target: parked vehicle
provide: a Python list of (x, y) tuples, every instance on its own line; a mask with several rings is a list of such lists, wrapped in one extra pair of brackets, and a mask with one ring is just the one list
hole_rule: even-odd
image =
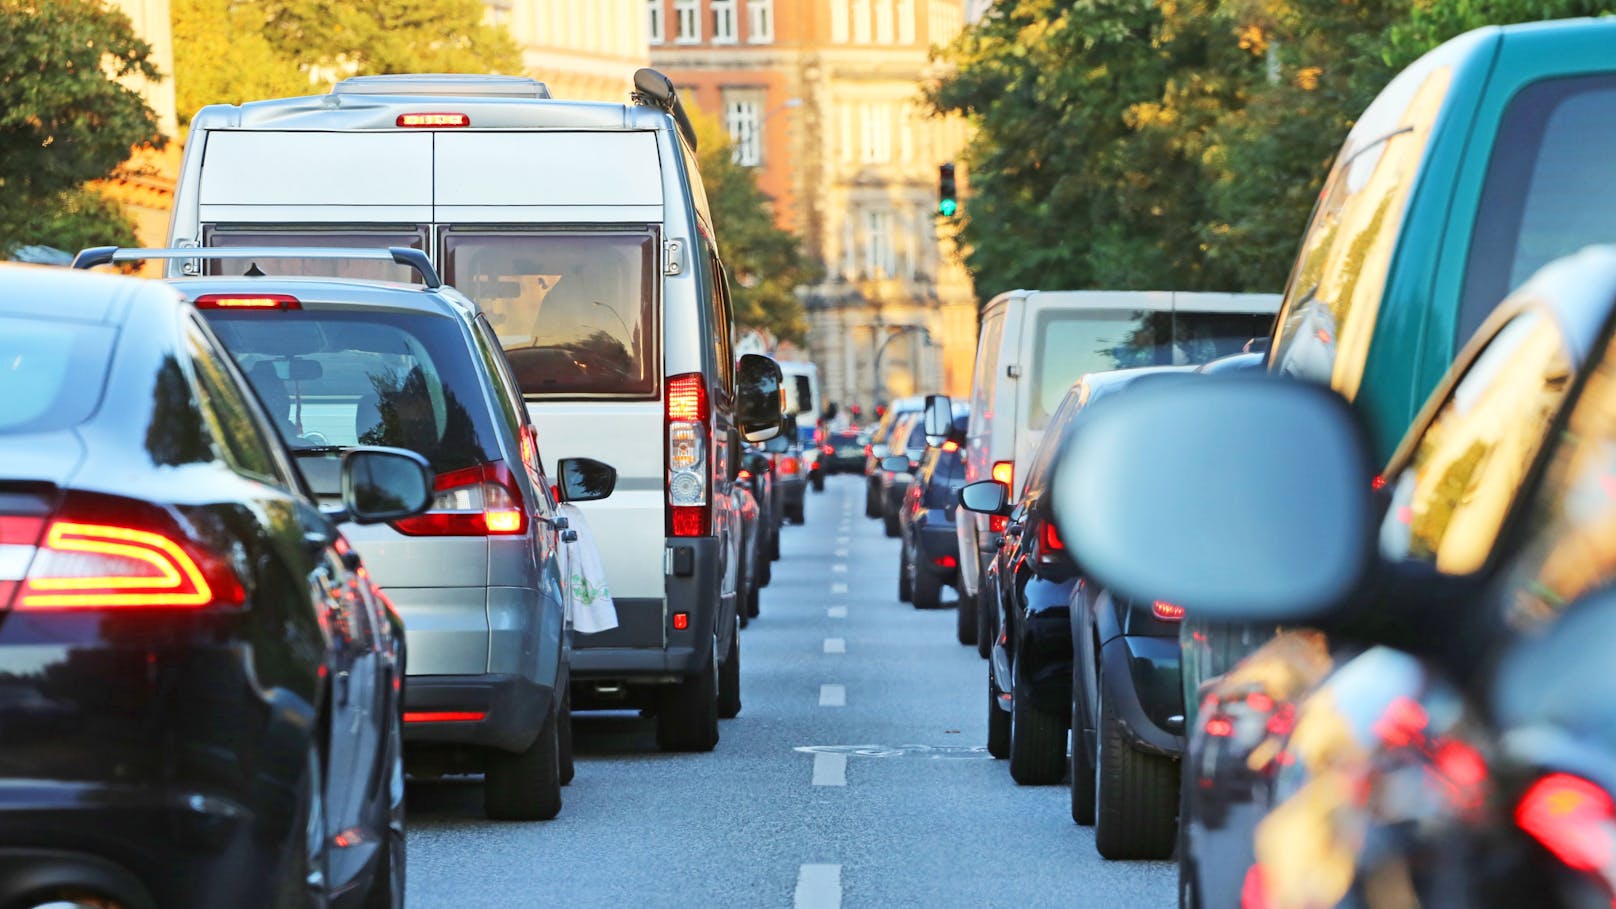
[[(758, 508), (757, 569), (760, 587), (766, 587), (772, 580), (772, 563), (779, 558), (779, 528), (774, 509), (772, 466), (767, 455), (753, 449), (749, 446), (742, 455), (741, 469), (737, 478), (750, 492)], [(754, 608), (751, 615), (755, 618), (757, 613)]]
[(900, 532), (899, 601), (913, 603), (916, 608), (936, 608), (941, 605), (941, 589), (955, 585), (958, 572), (958, 547), (954, 527), (958, 490), (963, 484), (963, 456), (961, 449), (968, 415), (962, 414), (953, 420), (950, 434), (938, 445), (929, 445), (900, 509)]
[(881, 462), (887, 455), (901, 453), (889, 450), (890, 437), (898, 421), (908, 415), (919, 413), (924, 407), (925, 399), (921, 397), (907, 397), (892, 401), (871, 433), (865, 455), (864, 473), (866, 477), (866, 492), (865, 515), (870, 518), (883, 518), (882, 506)]
[(382, 907), (403, 905), (405, 858), (400, 684), (406, 660), (402, 628), (337, 524), (353, 527), (416, 517), (432, 496), (429, 468), (419, 454), (359, 445), (335, 469), (344, 493), (322, 514), (240, 371), (193, 308), (162, 283), (56, 269), (0, 267), (0, 566), (0, 761), (11, 796), (0, 803), (0, 905), (279, 907), (342, 898)]
[(898, 537), (900, 532), (898, 513), (905, 494), (912, 483), (927, 446), (926, 435), (922, 412), (916, 412), (900, 418), (894, 425), (888, 444), (889, 456), (883, 459), (878, 470), (881, 499), (881, 516), (886, 537)]
[[(1097, 411), (1057, 472), (1061, 530), (1090, 571), (1134, 595), (1169, 598), (1210, 620), (1328, 627), (1311, 672), (1288, 703), (1252, 703), (1267, 687), (1246, 694), (1240, 716), (1227, 716), (1229, 697), (1208, 700), (1196, 736), (1262, 741), (1244, 757), (1253, 775), (1231, 782), (1220, 759), (1211, 796), (1188, 804), (1183, 903), (1218, 906), (1230, 894), (1249, 905), (1605, 905), (1615, 894), (1610, 853), (1595, 849), (1613, 822), (1609, 652), (1616, 639), (1611, 589), (1615, 514), (1606, 485), (1616, 435), (1616, 248), (1595, 248), (1547, 267), (1495, 311), (1462, 353), (1383, 472), (1374, 472), (1374, 450), (1342, 398), (1312, 383), (1212, 379)], [(1259, 680), (1258, 658), (1298, 637), (1282, 634), (1235, 671)], [(1151, 450), (1151, 473), (1100, 451)], [(1131, 520), (1102, 526), (1086, 516), (1125, 504)], [(1291, 504), (1274, 510), (1265, 495)]]
[(787, 416), (782, 419), (780, 433), (764, 444), (764, 450), (770, 457), (772, 478), (779, 505), (780, 522), (806, 523), (804, 505), (807, 483), (807, 475), (798, 427), (794, 417)]
[(830, 474), (847, 473), (857, 473), (862, 471), (866, 458), (864, 447), (869, 444), (869, 435), (860, 429), (850, 427), (846, 429), (830, 431), (822, 448), (822, 464), (825, 471)]
[[(1009, 487), (1012, 502), (1020, 494), (1026, 468), (1043, 435), (1049, 418), (1074, 380), (1087, 373), (1142, 366), (1198, 364), (1241, 351), (1250, 338), (1270, 334), (1279, 299), (1276, 295), (1091, 291), (1075, 292), (1016, 291), (997, 296), (983, 308), (973, 382), (966, 466), (966, 483), (995, 479)], [(968, 611), (981, 609), (981, 573), (992, 559), (1005, 524), (1002, 516), (968, 515), (956, 525), (961, 547), (961, 602)], [(974, 620), (961, 623), (962, 643), (976, 643), (985, 652), (986, 643), (964, 637), (979, 624)]]
[(822, 461), (823, 457), (822, 442), (824, 431), (821, 427), (810, 427), (799, 424), (798, 430), (800, 447), (802, 454), (802, 462), (808, 486), (815, 492), (824, 491), (825, 473)]
[(738, 589), (742, 591), (739, 609), (739, 624), (744, 629), (759, 613), (759, 592), (763, 584), (761, 566), (769, 563), (767, 557), (761, 553), (760, 510), (757, 501), (745, 483), (736, 483), (733, 494), (737, 497), (736, 507), (741, 519), (741, 556)]
[[(613, 544), (601, 553), (619, 617), (619, 627), (580, 639), (573, 657), (573, 707), (642, 707), (655, 711), (661, 748), (706, 751), (717, 743), (716, 688), (736, 647), (739, 535), (731, 487), (740, 448), (737, 389), (728, 286), (695, 157), (695, 136), (670, 80), (650, 69), (635, 74), (633, 104), (554, 102), (541, 82), (514, 77), (401, 75), (349, 78), (328, 95), (206, 107), (192, 120), (169, 236), (174, 246), (406, 246), (426, 251), (445, 279), (477, 302), (498, 336), (540, 434), (558, 458), (591, 457), (612, 463), (622, 475), (623, 494), (583, 505), (596, 536)], [(279, 275), (307, 272), (316, 264), (290, 257), (256, 260), (260, 270)], [(343, 272), (373, 277), (408, 275), (373, 270)], [(756, 432), (774, 433), (777, 416)]]

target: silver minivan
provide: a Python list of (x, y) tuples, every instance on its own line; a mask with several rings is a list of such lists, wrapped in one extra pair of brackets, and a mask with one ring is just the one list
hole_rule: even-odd
[[(718, 739), (717, 719), (741, 710), (736, 601), (741, 536), (731, 490), (740, 454), (733, 321), (727, 283), (694, 155), (695, 138), (669, 79), (642, 69), (630, 105), (557, 101), (534, 79), (487, 76), (383, 76), (348, 79), (328, 95), (206, 107), (192, 120), (169, 237), (176, 246), (319, 245), (410, 247), (424, 251), (446, 279), (476, 302), (497, 335), (549, 456), (594, 458), (617, 467), (619, 478), (613, 497), (583, 506), (598, 540), (619, 627), (579, 638), (573, 654), (573, 707), (638, 707), (655, 711), (660, 746), (677, 750), (710, 750)], [(297, 273), (329, 264), (282, 260), (257, 263), (271, 274)], [(754, 427), (757, 440), (779, 431), (778, 379), (770, 418)], [(364, 262), (360, 276), (411, 279), (406, 271)]]

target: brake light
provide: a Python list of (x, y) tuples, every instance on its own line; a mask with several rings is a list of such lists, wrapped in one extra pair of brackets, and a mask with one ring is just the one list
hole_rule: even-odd
[(782, 474), (795, 474), (799, 472), (800, 464), (797, 458), (786, 456), (779, 459), (779, 469)]
[[(63, 610), (161, 608), (193, 609), (210, 606), (241, 606), (246, 597), (237, 576), (227, 563), (193, 546), (168, 514), (153, 509), (143, 520), (93, 523), (61, 519), (51, 521), (18, 591), (16, 607), (22, 610)], [(71, 510), (111, 516), (134, 509), (111, 506)], [(8, 539), (26, 529), (15, 524), (4, 533)]]
[(1165, 601), (1157, 600), (1152, 603), (1152, 614), (1160, 621), (1181, 621), (1185, 616), (1185, 611), (1183, 607)]
[(1008, 516), (1000, 515), (991, 515), (989, 518), (989, 528), (991, 532), (1002, 533), (1008, 528)]
[(486, 714), (482, 712), (468, 711), (425, 711), (411, 712), (407, 711), (403, 715), (403, 721), (407, 724), (461, 722), (479, 722), (485, 719)]
[(1517, 825), (1543, 845), (1569, 868), (1586, 872), (1600, 871), (1610, 866), (1616, 858), (1616, 814), (1611, 797), (1595, 784), (1565, 773), (1554, 773), (1540, 779), (1531, 786), (1517, 805), (1515, 816)]
[(956, 557), (952, 555), (943, 555), (933, 559), (933, 564), (940, 568), (951, 569), (958, 567), (958, 561)]
[(1208, 735), (1215, 737), (1230, 737), (1233, 732), (1233, 724), (1231, 720), (1222, 716), (1214, 716), (1207, 720), (1204, 727)]
[(1013, 489), (1013, 482), (1014, 464), (1010, 461), (995, 462), (991, 469), (991, 479)]
[(738, 472), (737, 479), (740, 480), (749, 480), (752, 476), (750, 471), (743, 469)]
[(219, 294), (201, 294), (192, 302), (196, 308), (202, 310), (231, 309), (260, 310), (301, 310), (301, 303), (295, 296), (280, 294)]
[(476, 536), (521, 534), (527, 529), (527, 516), (521, 493), (513, 475), (502, 461), (438, 474), (434, 484), (435, 494), (428, 512), (392, 523), (400, 533), (413, 536)]
[(949, 453), (957, 452), (960, 447), (954, 440), (945, 440), (941, 446), (942, 452)]
[(677, 537), (705, 536), (710, 532), (711, 514), (708, 492), (710, 477), (707, 440), (709, 411), (706, 378), (698, 372), (673, 377), (668, 380), (665, 405), (667, 438), (666, 459), (670, 535)]
[(822, 453), (827, 456), (831, 456), (835, 454), (834, 449), (831, 445), (826, 445), (822, 446)]
[(1271, 712), (1274, 706), (1274, 702), (1272, 697), (1262, 692), (1251, 692), (1246, 696), (1245, 700), (1248, 707), (1254, 711), (1265, 714)]
[(1064, 551), (1065, 547), (1053, 522), (1045, 520), (1040, 526), (1040, 543), (1044, 550), (1053, 552)]
[(440, 112), (404, 113), (397, 117), (395, 125), (400, 128), (464, 128), (470, 125), (469, 115), (462, 113)]
[(875, 453), (875, 447), (872, 445), (865, 445), (864, 448), (864, 455), (866, 458)]

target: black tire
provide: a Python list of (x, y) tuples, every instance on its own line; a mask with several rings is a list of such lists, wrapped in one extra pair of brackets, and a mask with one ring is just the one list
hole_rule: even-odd
[(561, 749), (558, 716), (558, 710), (550, 716), (534, 741), (523, 751), (514, 753), (490, 748), (486, 756), (484, 791), (485, 813), (489, 819), (518, 821), (549, 820), (557, 816), (562, 808), (561, 783)]
[(865, 517), (870, 518), (882, 518), (882, 505), (879, 485), (877, 481), (867, 478), (866, 487)]
[(1162, 756), (1140, 752), (1127, 743), (1121, 721), (1106, 698), (1102, 687), (1099, 694), (1098, 739), (1095, 808), (1095, 843), (1100, 856), (1113, 860), (1165, 859), (1171, 856), (1176, 840), (1176, 812), (1179, 794), (1179, 769), (1175, 761)]
[(805, 525), (805, 517), (804, 508), (801, 504), (789, 509), (788, 516), (789, 520), (799, 525)]
[(988, 692), (989, 696), (987, 748), (991, 756), (997, 759), (1005, 759), (1009, 756), (1011, 716), (999, 706), (1000, 691), (993, 676), (991, 662), (988, 667)]
[(814, 492), (823, 492), (825, 487), (825, 480), (822, 472), (811, 477), (811, 485)]
[(979, 584), (975, 610), (977, 626), (977, 636), (975, 641), (979, 656), (985, 659), (990, 658), (993, 642), (998, 633), (998, 619), (996, 605), (986, 585), (984, 572)]
[(1088, 750), (1082, 728), (1087, 720), (1086, 710), (1084, 706), (1079, 671), (1074, 662), (1071, 725), (1070, 792), (1071, 814), (1074, 823), (1083, 826), (1093, 826), (1095, 807), (1094, 755)]
[[(768, 562), (780, 560), (779, 531), (777, 523), (769, 529)], [(772, 574), (772, 565), (765, 568), (764, 585), (768, 584)]]
[(746, 616), (750, 618), (757, 618), (760, 613), (760, 596), (758, 585), (754, 584), (749, 587), (744, 611)]
[(716, 646), (715, 641), (713, 657), (696, 674), (675, 685), (669, 686), (662, 691), (656, 717), (656, 735), (659, 748), (666, 751), (701, 752), (711, 751), (716, 746), (719, 736), (718, 724)]
[(731, 719), (739, 715), (742, 709), (739, 646), (740, 635), (736, 632), (733, 636), (726, 658), (720, 665), (718, 677), (717, 711), (719, 719)]
[(1037, 709), (1022, 679), (1020, 663), (1018, 658), (1013, 673), (1018, 688), (1011, 713), (1009, 741), (1009, 768), (1012, 779), (1020, 785), (1051, 785), (1060, 782), (1066, 768), (1066, 717)]
[(956, 606), (956, 635), (959, 643), (968, 646), (978, 644), (978, 628), (977, 605), (976, 598), (961, 596), (958, 600)]
[(896, 538), (900, 536), (901, 530), (901, 525), (896, 511), (884, 512), (882, 516), (885, 536), (889, 538)]
[(323, 761), (319, 742), (312, 739), (308, 745), (303, 778), (299, 787), (297, 806), (291, 817), (286, 858), (278, 884), (275, 905), (279, 909), (325, 909), (329, 903), (327, 868), (328, 854), (324, 801), (324, 778)]
[(570, 703), (570, 684), (564, 694), (558, 724), (558, 729), (560, 752), (560, 781), (563, 786), (570, 784), (574, 778), (576, 769), (575, 764), (574, 741)]
[(912, 602), (917, 609), (935, 609), (941, 605), (941, 582), (934, 574), (922, 569), (911, 558), (912, 588)]
[(900, 602), (911, 602), (913, 586), (912, 566), (908, 544), (906, 540), (900, 547), (900, 560), (898, 576), (898, 598)]

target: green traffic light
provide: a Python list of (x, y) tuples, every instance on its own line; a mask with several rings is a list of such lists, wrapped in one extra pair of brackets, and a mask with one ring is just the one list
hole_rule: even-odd
[(952, 217), (958, 212), (958, 203), (956, 199), (948, 198), (940, 201), (938, 207), (939, 214), (945, 217)]

